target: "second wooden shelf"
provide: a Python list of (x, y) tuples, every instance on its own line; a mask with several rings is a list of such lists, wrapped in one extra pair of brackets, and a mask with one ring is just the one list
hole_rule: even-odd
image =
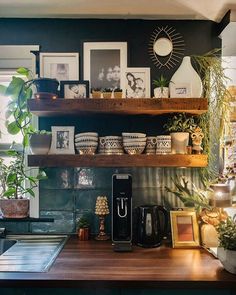
[(28, 165), (34, 167), (206, 167), (208, 164), (207, 155), (187, 155), (177, 154), (155, 155), (147, 155), (143, 154), (139, 155), (130, 155), (126, 154), (122, 155), (82, 155), (77, 154), (73, 155), (28, 155)]

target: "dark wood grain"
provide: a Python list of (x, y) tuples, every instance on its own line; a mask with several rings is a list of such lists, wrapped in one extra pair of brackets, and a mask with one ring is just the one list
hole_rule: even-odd
[(45, 99), (30, 99), (28, 102), (29, 110), (34, 114), (38, 116), (52, 116), (71, 115), (104, 114), (134, 115), (138, 114), (159, 115), (168, 113), (183, 112), (198, 115), (207, 112), (208, 106), (207, 100), (204, 98), (171, 98), (155, 99), (151, 98), (139, 99), (86, 99), (57, 99), (53, 100)]
[(73, 155), (28, 155), (28, 165), (36, 167), (205, 167), (208, 166), (207, 155), (185, 155), (177, 154), (155, 155), (147, 155), (143, 154), (139, 155), (130, 155), (126, 154), (122, 155), (82, 155), (77, 154)]
[(133, 252), (123, 253), (113, 252), (112, 248), (111, 241), (104, 242), (92, 241), (80, 241), (74, 237), (69, 240), (51, 268), (48, 273), (0, 273), (0, 286), (21, 287), (39, 286), (62, 287), (104, 287), (167, 288), (217, 288), (236, 289), (236, 276), (225, 271), (219, 261), (203, 249), (172, 249), (168, 245), (157, 248), (147, 248), (133, 247)]

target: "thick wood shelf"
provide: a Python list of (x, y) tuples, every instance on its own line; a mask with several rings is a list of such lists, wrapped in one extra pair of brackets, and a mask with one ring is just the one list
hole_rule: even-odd
[(157, 155), (147, 155), (143, 154), (139, 155), (130, 155), (126, 154), (122, 155), (82, 155), (77, 154), (73, 155), (28, 155), (28, 165), (34, 167), (206, 167), (208, 164), (207, 155), (183, 155), (179, 154)]
[(53, 116), (72, 115), (103, 114), (135, 115), (143, 114), (154, 115), (159, 115), (168, 113), (183, 112), (196, 115), (199, 115), (207, 112), (208, 106), (206, 98), (170, 98), (156, 99), (152, 98), (136, 99), (89, 99), (91, 98), (83, 99), (63, 99), (59, 98), (54, 100), (50, 99), (29, 99), (28, 104), (29, 110), (34, 114), (38, 116)]

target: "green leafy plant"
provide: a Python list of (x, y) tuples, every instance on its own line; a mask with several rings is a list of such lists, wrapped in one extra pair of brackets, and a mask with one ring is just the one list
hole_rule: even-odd
[(180, 113), (176, 115), (175, 115), (168, 119), (167, 123), (163, 126), (168, 132), (187, 132), (191, 133), (197, 126), (197, 125), (193, 116), (187, 117), (185, 113)]
[(219, 143), (224, 131), (224, 127), (229, 127), (228, 111), (230, 110), (230, 101), (232, 97), (227, 89), (227, 83), (229, 79), (225, 74), (225, 70), (222, 65), (221, 49), (215, 49), (203, 55), (195, 55), (191, 56), (194, 63), (195, 63), (195, 67), (201, 77), (203, 84), (203, 94), (208, 102), (208, 112), (199, 116), (199, 126), (202, 130), (204, 134), (203, 148), (207, 155), (209, 164), (207, 168), (203, 168), (200, 170), (202, 182), (206, 184), (215, 180), (219, 174), (216, 163), (217, 159), (216, 154), (214, 150), (216, 145)]
[(216, 227), (218, 234), (219, 242), (219, 246), (229, 250), (236, 250), (236, 224), (232, 218), (230, 217), (229, 217), (225, 220), (227, 221), (221, 221), (217, 228)]
[(168, 87), (170, 82), (171, 82), (171, 81), (167, 79), (162, 75), (161, 74), (160, 78), (159, 78), (155, 80), (154, 79), (152, 84), (156, 87), (157, 87), (161, 88), (161, 92), (163, 92), (163, 88), (166, 87)]
[(13, 150), (8, 150), (7, 155), (13, 158), (9, 165), (4, 164), (4, 160), (0, 157), (0, 178), (1, 194), (1, 198), (14, 199), (18, 199), (22, 198), (27, 193), (34, 197), (34, 191), (32, 190), (36, 187), (39, 180), (47, 178), (44, 171), (40, 171), (36, 177), (29, 176), (25, 170), (25, 167), (23, 163), (23, 156), (20, 152)]
[(121, 92), (124, 91), (120, 88), (116, 88), (112, 91), (117, 92)]
[(77, 225), (78, 229), (83, 228), (87, 228), (91, 225), (90, 224), (88, 220), (85, 216), (82, 216), (78, 221)]
[(166, 191), (172, 193), (182, 201), (185, 207), (195, 207), (196, 211), (200, 212), (202, 208), (212, 209), (211, 208), (209, 204), (209, 200), (206, 194), (206, 191), (198, 188), (192, 183), (192, 189), (189, 188), (189, 182), (183, 177), (179, 178), (176, 174), (175, 179), (171, 178), (175, 186), (173, 189), (166, 186), (165, 187)]

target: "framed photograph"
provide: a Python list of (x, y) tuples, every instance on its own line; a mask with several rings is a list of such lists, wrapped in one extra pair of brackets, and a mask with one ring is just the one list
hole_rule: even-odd
[(183, 83), (185, 84), (175, 84), (171, 86), (175, 89), (173, 89), (173, 97), (178, 98), (187, 98), (191, 97), (191, 85), (187, 83)]
[(84, 79), (90, 81), (90, 88), (109, 88), (114, 89), (119, 88), (124, 89), (125, 84), (124, 75), (124, 71), (127, 66), (127, 42), (85, 42), (83, 45), (83, 59)]
[(195, 247), (199, 247), (199, 229), (196, 216), (196, 212), (194, 211), (170, 211), (171, 226), (172, 238), (172, 244), (173, 248), (182, 248)]
[(60, 84), (60, 97), (63, 98), (69, 99), (88, 98), (89, 96), (89, 81), (84, 81), (75, 80), (71, 81), (61, 81)]
[(67, 80), (79, 80), (79, 53), (40, 53), (40, 77), (52, 78), (56, 78), (58, 81)]
[(51, 147), (49, 153), (50, 154), (75, 154), (74, 143), (74, 126), (53, 126), (51, 127), (52, 133), (52, 138)]
[(125, 97), (128, 98), (150, 98), (150, 68), (126, 68), (125, 73)]

